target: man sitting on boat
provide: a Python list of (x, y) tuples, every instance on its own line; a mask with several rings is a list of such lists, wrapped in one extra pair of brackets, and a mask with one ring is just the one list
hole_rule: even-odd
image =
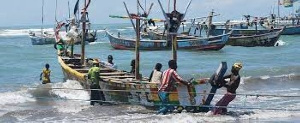
[[(239, 70), (242, 68), (242, 64), (240, 63), (235, 63), (232, 67), (231, 72), (233, 72), (229, 75), (223, 77), (225, 85), (223, 86), (227, 88), (227, 92), (223, 97), (223, 98), (218, 101), (216, 105), (216, 107), (213, 111), (214, 116), (215, 115), (220, 114), (225, 114), (227, 112), (227, 108), (226, 108), (231, 101), (235, 99), (236, 95), (236, 91), (239, 86), (240, 82), (240, 78), (241, 78), (239, 74)], [(224, 80), (226, 79), (231, 79), (228, 81)]]
[(49, 69), (50, 65), (48, 64), (46, 64), (45, 67), (40, 75), (40, 80), (42, 80), (42, 84), (44, 84), (51, 83), (50, 78), (50, 76), (51, 70)]
[(103, 92), (99, 89), (101, 89), (99, 84), (100, 78), (100, 73), (99, 62), (96, 58), (93, 62), (93, 66), (88, 72), (88, 78), (91, 83), (90, 85), (90, 89), (92, 89), (91, 91), (91, 95), (90, 100), (91, 100), (90, 104), (93, 105), (96, 103), (99, 103), (101, 106), (103, 102), (101, 101), (105, 101), (105, 98)]
[(187, 86), (191, 86), (189, 85), (192, 84), (184, 80), (178, 75), (176, 71), (177, 67), (177, 64), (175, 60), (171, 60), (168, 62), (169, 68), (170, 69), (165, 70), (163, 73), (161, 86), (159, 87), (158, 94), (161, 101), (162, 102), (161, 107), (158, 113), (161, 114), (166, 114), (171, 107), (170, 107), (168, 103), (169, 103), (169, 96), (170, 92), (171, 92), (177, 87), (175, 87), (177, 82), (179, 82)]
[(149, 78), (149, 82), (153, 83), (157, 83), (161, 84), (162, 72), (161, 73), (162, 64), (161, 63), (157, 63), (154, 70), (152, 71)]
[(131, 66), (130, 74), (131, 72), (131, 74), (135, 74), (135, 60), (134, 58), (131, 62), (130, 66)]
[(114, 69), (117, 69), (117, 67), (116, 63), (113, 62), (113, 56), (112, 55), (108, 55), (107, 61), (108, 60), (107, 62), (102, 62), (100, 63), (107, 67)]

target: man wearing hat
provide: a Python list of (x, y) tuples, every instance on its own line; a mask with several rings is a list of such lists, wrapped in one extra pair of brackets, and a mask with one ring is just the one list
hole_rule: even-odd
[[(232, 67), (230, 75), (225, 76), (223, 77), (225, 85), (223, 86), (227, 88), (227, 93), (217, 102), (216, 107), (213, 111), (214, 116), (215, 115), (220, 114), (225, 114), (227, 112), (227, 108), (226, 108), (231, 101), (235, 99), (236, 95), (236, 90), (239, 86), (240, 82), (240, 78), (241, 78), (239, 74), (239, 70), (242, 68), (242, 64), (240, 63), (235, 63)], [(224, 80), (229, 78), (231, 80), (227, 81), (226, 80)]]
[(91, 83), (90, 87), (91, 91), (91, 96), (90, 100), (91, 100), (90, 104), (93, 105), (97, 102), (98, 103), (101, 105), (102, 105), (102, 101), (105, 101), (105, 99), (104, 95), (102, 91), (100, 91), (101, 89), (99, 83), (99, 82), (101, 78), (100, 77), (100, 73), (99, 62), (96, 58), (93, 62), (93, 67), (91, 68), (90, 69), (88, 73), (88, 78)]

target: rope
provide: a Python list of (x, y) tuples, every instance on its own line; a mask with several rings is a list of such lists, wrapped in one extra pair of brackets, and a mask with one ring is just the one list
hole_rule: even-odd
[[(78, 90), (93, 91), (91, 90), (95, 91), (112, 92), (127, 92), (144, 93), (142, 92), (147, 93), (159, 93), (156, 91), (148, 91), (132, 90), (114, 90), (98, 89), (84, 89), (68, 88), (42, 88), (44, 89), (61, 90)], [(233, 94), (231, 95), (242, 96), (246, 96), (247, 99), (248, 96), (255, 97), (277, 97), (292, 98), (296, 98), (300, 97), (300, 95), (279, 95), (263, 94)], [(200, 93), (194, 92), (180, 92), (183, 93), (200, 94), (200, 95), (205, 96), (210, 94), (219, 95), (223, 95), (225, 94), (211, 93), (206, 93), (200, 92), (202, 93), (198, 92)], [(42, 87), (26, 87), (29, 89), (35, 89), (40, 88)], [(178, 94), (178, 92), (167, 92), (165, 93), (174, 94)]]
[[(185, 106), (177, 104), (164, 104), (166, 105), (158, 104), (153, 104), (152, 106), (156, 107), (163, 106), (175, 106), (180, 107), (178, 106), (189, 107), (197, 108), (195, 107), (206, 108), (211, 108), (209, 109), (218, 108), (224, 108), (233, 109), (250, 110), (257, 110), (274, 111), (283, 111), (296, 112), (300, 112), (300, 109), (296, 109), (282, 108), (277, 108), (259, 107), (250, 107), (242, 106), (244, 107), (236, 106), (217, 106), (205, 105), (189, 106)], [(98, 100), (80, 99), (69, 99), (61, 98), (64, 100), (79, 101), (83, 101), (88, 102), (93, 101), (102, 103), (113, 104), (117, 105), (119, 104), (123, 104), (140, 105), (144, 105), (138, 102), (131, 102), (113, 101), (106, 101)], [(48, 99), (50, 100), (52, 98), (46, 97), (35, 97), (33, 98), (40, 99)]]

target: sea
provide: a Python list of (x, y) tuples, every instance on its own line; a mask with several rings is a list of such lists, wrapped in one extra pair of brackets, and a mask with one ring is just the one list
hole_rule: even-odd
[[(208, 122), (212, 123), (221, 122), (232, 123), (241, 122), (300, 122), (300, 35), (286, 36), (281, 36), (278, 42), (279, 46), (273, 47), (242, 47), (226, 46), (219, 51), (202, 51), (178, 50), (178, 72), (183, 78), (187, 80), (191, 78), (209, 78), (217, 69), (221, 62), (227, 62), (229, 67), (236, 62), (243, 62), (243, 67), (240, 73), (242, 77), (241, 83), (237, 91), (238, 95), (236, 99), (230, 103), (228, 109), (231, 113), (227, 115), (212, 115), (211, 112), (205, 113), (191, 113), (184, 111), (181, 113), (173, 113), (165, 115), (160, 115), (154, 110), (148, 109), (140, 105), (127, 105), (123, 104), (113, 105), (102, 105), (90, 106), (88, 101), (89, 95), (81, 86), (77, 81), (69, 80), (64, 80), (62, 70), (58, 62), (56, 52), (53, 45), (32, 45), (28, 35), (29, 31), (39, 32), (41, 26), (9, 26), (0, 28), (0, 122), (104, 122), (133, 123), (146, 122), (155, 123), (159, 122), (170, 123), (176, 122), (181, 123), (189, 123)], [(109, 30), (115, 33), (120, 32), (121, 36), (130, 38), (134, 38), (134, 31), (130, 24), (101, 24), (97, 25), (93, 25), (93, 29), (97, 30), (97, 41), (86, 45), (86, 54), (88, 58), (98, 58), (105, 61), (108, 55), (113, 55), (114, 61), (117, 65), (119, 69), (129, 71), (131, 60), (135, 58), (135, 52), (131, 50), (116, 50), (112, 48), (106, 35), (104, 30)], [(140, 64), (140, 69), (143, 76), (148, 77), (156, 63), (163, 63), (163, 70), (167, 69), (167, 62), (171, 59), (172, 53), (169, 49), (161, 51), (141, 51)], [(40, 74), (46, 63), (50, 64), (52, 85), (50, 86), (54, 89), (45, 88), (39, 79)], [(212, 102), (213, 106), (227, 91), (222, 87), (217, 93)], [(53, 31), (53, 25), (43, 27), (48, 31)], [(75, 52), (80, 54), (80, 46), (75, 46)], [(69, 88), (67, 89), (56, 89), (54, 88)]]

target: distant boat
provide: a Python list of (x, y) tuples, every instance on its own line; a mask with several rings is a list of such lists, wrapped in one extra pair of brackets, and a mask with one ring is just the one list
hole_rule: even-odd
[(50, 34), (44, 31), (43, 27), (44, 23), (44, 0), (42, 0), (42, 23), (41, 32), (40, 34), (36, 34), (35, 32), (30, 31), (29, 34), (30, 40), (31, 38), (32, 45), (40, 45), (51, 44), (55, 44), (56, 40), (55, 42), (55, 36), (54, 34)]
[[(282, 29), (274, 29), (273, 31), (267, 30), (262, 30), (244, 29), (234, 29), (232, 30), (232, 34), (230, 37), (228, 43), (227, 41), (227, 45), (238, 46), (252, 47), (257, 46), (261, 46), (268, 47), (275, 46), (276, 43), (280, 37), (284, 29), (284, 28)], [(220, 33), (225, 31), (225, 29), (214, 29), (216, 30), (212, 30), (212, 34), (217, 35)]]
[(56, 40), (55, 41), (55, 36), (51, 34), (47, 34), (46, 32), (43, 32), (43, 34), (35, 34), (34, 32), (30, 32), (29, 34), (30, 40), (31, 38), (32, 45), (42, 45), (51, 44), (55, 44)]
[[(177, 40), (177, 43), (178, 49), (197, 50), (219, 50), (223, 48), (228, 40), (230, 35), (230, 33), (226, 34), (225, 34), (217, 36), (213, 36), (206, 38), (199, 37), (189, 36), (189, 38), (184, 38)], [(116, 49), (125, 50), (133, 50), (135, 47), (135, 43), (136, 43), (135, 39), (128, 39), (119, 37), (107, 31), (106, 32), (106, 33), (110, 41), (112, 47)], [(142, 39), (140, 42), (140, 49), (143, 50), (162, 50), (171, 49), (171, 47), (170, 42), (169, 44), (167, 40), (158, 40)]]

